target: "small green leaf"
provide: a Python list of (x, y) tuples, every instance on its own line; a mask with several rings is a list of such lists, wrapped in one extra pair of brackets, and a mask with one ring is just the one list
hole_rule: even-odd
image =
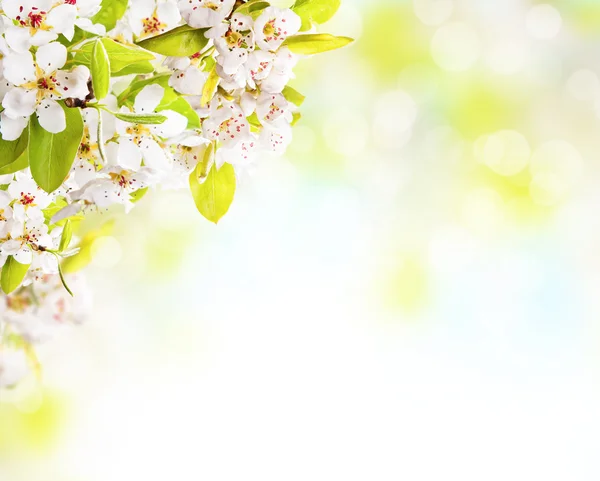
[[(111, 75), (119, 75), (122, 70), (126, 70), (128, 74), (137, 73), (148, 73), (147, 70), (148, 61), (154, 60), (155, 56), (148, 51), (133, 45), (125, 45), (108, 38), (103, 38), (101, 41), (107, 53), (110, 63)], [(85, 65), (91, 68), (93, 50), (95, 42), (88, 42), (78, 48), (72, 61), (75, 64)]]
[(216, 224), (228, 211), (233, 201), (236, 187), (236, 179), (234, 170), (231, 164), (225, 163), (219, 170), (213, 165), (206, 179), (203, 183), (199, 183), (197, 174), (194, 170), (190, 175), (189, 180), (190, 188), (195, 204), (200, 213), (208, 220)]
[(149, 78), (145, 78), (141, 76), (133, 80), (129, 86), (122, 93), (118, 95), (118, 106), (127, 105), (133, 105), (136, 96), (146, 86), (154, 84), (158, 84), (164, 87), (168, 86), (168, 82), (171, 76), (170, 72), (153, 76)]
[(183, 25), (160, 35), (143, 40), (137, 43), (141, 47), (147, 50), (167, 56), (187, 57), (199, 52), (207, 45), (208, 41), (204, 34), (208, 29), (196, 29), (187, 25)]
[(0, 280), (0, 284), (4, 293), (8, 295), (16, 290), (21, 284), (29, 269), (30, 265), (21, 264), (14, 259), (13, 256), (9, 256), (6, 261), (2, 269)]
[(249, 1), (239, 6), (234, 12), (245, 15), (252, 15), (262, 11), (266, 8), (270, 6), (269, 2), (262, 0), (249, 0)]
[(294, 104), (298, 107), (302, 105), (306, 97), (296, 90), (290, 86), (286, 86), (282, 92), (283, 96), (290, 102)]
[(297, 112), (293, 113), (293, 118), (291, 124), (291, 126), (295, 126), (300, 120), (302, 117), (301, 113), (300, 112)]
[(166, 116), (158, 114), (141, 114), (133, 113), (113, 112), (113, 114), (116, 118), (126, 122), (134, 123), (139, 124), (161, 124), (168, 120)]
[(102, 0), (101, 8), (98, 12), (92, 19), (93, 23), (99, 23), (105, 26), (108, 31), (115, 28), (117, 21), (121, 19), (125, 13), (128, 5), (128, 0)]
[(110, 87), (110, 61), (107, 53), (101, 41), (98, 40), (94, 42), (92, 57), (91, 68), (92, 81), (94, 94), (97, 100), (102, 100), (108, 95)]
[(59, 248), (59, 252), (62, 252), (68, 249), (71, 242), (73, 233), (71, 221), (67, 220), (64, 226), (60, 242)]
[(303, 55), (311, 55), (337, 49), (345, 46), (354, 41), (354, 40), (348, 37), (339, 37), (328, 34), (304, 34), (302, 35), (296, 35), (287, 38), (283, 45), (288, 47), (292, 52)]
[(130, 194), (130, 199), (132, 203), (136, 203), (140, 201), (147, 193), (148, 191), (148, 187), (140, 189), (139, 189)]
[(32, 115), (29, 125), (29, 137), (36, 140), (29, 145), (29, 162), (32, 175), (40, 187), (49, 193), (59, 188), (69, 173), (82, 139), (84, 131), (84, 125), (80, 108), (67, 108), (63, 103), (59, 102), (66, 116), (66, 128), (61, 132), (54, 134), (47, 131), (40, 125), (36, 115)]
[(201, 99), (201, 107), (206, 107), (212, 99), (216, 93), (220, 78), (216, 70), (216, 67), (213, 67), (209, 74), (208, 78), (203, 88)]
[(342, 0), (296, 0), (295, 4), (291, 7), (294, 12), (299, 15), (302, 20), (302, 26), (301, 31), (305, 31), (311, 29), (313, 23), (321, 24), (326, 22), (333, 17), (339, 8)]
[(28, 129), (25, 129), (19, 138), (14, 141), (7, 141), (2, 139), (0, 134), (0, 168), (3, 168), (15, 162), (23, 153), (27, 148), (29, 136), (28, 135)]

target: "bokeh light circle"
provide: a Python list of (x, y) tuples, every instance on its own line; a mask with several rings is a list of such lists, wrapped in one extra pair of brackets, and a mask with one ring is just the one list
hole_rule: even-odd
[(553, 6), (546, 4), (540, 4), (532, 7), (529, 11), (526, 18), (526, 25), (527, 31), (531, 37), (538, 39), (545, 40), (551, 39), (557, 36), (561, 29), (562, 25), (562, 18), (558, 10)]
[(445, 70), (457, 72), (468, 70), (473, 66), (480, 56), (481, 48), (479, 36), (475, 29), (465, 23), (454, 23), (443, 26), (437, 30), (432, 39), (431, 48), (431, 54), (436, 64)]

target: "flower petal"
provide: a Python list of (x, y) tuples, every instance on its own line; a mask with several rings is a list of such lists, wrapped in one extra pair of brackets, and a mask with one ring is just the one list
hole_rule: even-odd
[(134, 105), (134, 111), (137, 113), (153, 113), (160, 103), (164, 95), (164, 88), (159, 85), (154, 84), (145, 87), (136, 97)]
[(26, 127), (28, 123), (29, 119), (28, 117), (19, 117), (15, 119), (10, 118), (3, 112), (0, 116), (0, 132), (2, 136), (3, 140), (10, 141), (17, 140), (21, 135), (23, 131)]
[(45, 99), (37, 106), (36, 111), (40, 125), (49, 132), (54, 133), (62, 132), (66, 127), (66, 121), (65, 114), (61, 106), (53, 99)]
[(18, 87), (17, 87), (10, 90), (4, 97), (2, 104), (5, 109), (4, 113), (8, 116), (14, 119), (21, 117), (29, 117), (34, 112), (36, 103), (36, 90), (28, 90)]
[(8, 55), (3, 62), (4, 72), (4, 76), (7, 80), (15, 85), (20, 85), (37, 80), (35, 66), (32, 54), (29, 52), (24, 52), (26, 53)]
[(62, 67), (66, 63), (67, 55), (67, 50), (65, 46), (57, 42), (52, 42), (39, 48), (36, 54), (36, 61), (38, 66), (47, 74), (51, 73)]

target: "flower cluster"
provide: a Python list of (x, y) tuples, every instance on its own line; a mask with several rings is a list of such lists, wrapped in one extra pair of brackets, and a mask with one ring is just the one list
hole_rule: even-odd
[[(88, 236), (76, 236), (81, 220), (90, 212), (121, 205), (127, 213), (150, 187), (179, 188), (188, 186), (200, 214), (215, 223), (226, 213), (233, 199), (237, 178), (265, 152), (283, 153), (291, 140), (292, 125), (299, 119), (298, 108), (305, 98), (288, 85), (300, 55), (308, 55), (344, 46), (350, 39), (315, 33), (316, 25), (333, 16), (340, 0), (299, 0), (290, 9), (279, 9), (262, 0), (0, 0), (0, 255), (2, 295), (0, 299), (0, 387), (16, 383), (20, 377), (15, 372), (25, 373), (19, 346), (46, 340), (57, 326), (83, 320), (88, 302), (79, 277), (67, 278), (72, 267), (86, 264), (76, 261)], [(66, 280), (79, 293), (74, 299)], [(220, 182), (206, 182), (212, 176)]]

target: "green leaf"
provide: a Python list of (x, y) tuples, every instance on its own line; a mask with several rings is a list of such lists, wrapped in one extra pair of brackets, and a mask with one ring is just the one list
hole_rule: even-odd
[(72, 225), (70, 220), (67, 220), (64, 226), (60, 242), (59, 248), (59, 252), (63, 252), (63, 251), (67, 250), (71, 242), (73, 233)]
[(66, 116), (66, 128), (61, 132), (54, 134), (47, 131), (40, 125), (36, 115), (32, 115), (29, 124), (29, 137), (36, 140), (29, 145), (29, 162), (32, 175), (40, 187), (49, 193), (59, 188), (69, 173), (82, 139), (84, 131), (84, 125), (80, 108), (67, 108), (63, 103), (59, 102)]
[(15, 161), (11, 163), (0, 168), (0, 175), (6, 175), (15, 173), (28, 167), (29, 165), (29, 157), (28, 152), (26, 149)]
[(160, 35), (143, 40), (137, 43), (141, 47), (153, 52), (168, 56), (187, 57), (199, 52), (207, 45), (208, 41), (204, 34), (208, 29), (196, 29), (187, 25), (183, 25)]
[(140, 201), (147, 193), (149, 189), (147, 187), (145, 188), (139, 189), (130, 194), (130, 199), (132, 203), (136, 203)]
[(126, 67), (113, 74), (113, 77), (121, 77), (134, 74), (149, 74), (155, 72), (155, 66), (149, 61), (145, 60), (143, 61), (137, 62)]
[(94, 42), (92, 57), (91, 68), (92, 81), (94, 94), (97, 100), (102, 100), (108, 95), (110, 87), (110, 61), (107, 53), (101, 41), (98, 40)]
[(251, 0), (239, 6), (234, 12), (237, 13), (250, 16), (260, 12), (266, 8), (270, 6), (269, 2), (262, 0)]
[[(147, 73), (147, 69), (148, 61), (155, 59), (155, 56), (150, 52), (136, 46), (122, 44), (108, 38), (103, 38), (101, 41), (107, 53), (110, 63), (110, 70), (112, 75), (119, 75), (121, 70), (126, 70), (128, 74), (135, 73)], [(72, 61), (76, 64), (85, 65), (91, 68), (93, 50), (95, 42), (87, 42), (78, 49)]]
[(126, 122), (134, 123), (139, 124), (160, 124), (164, 123), (167, 119), (167, 117), (163, 115), (150, 113), (150, 114), (127, 113), (119, 112), (113, 112), (113, 114), (116, 118)]
[(101, 237), (110, 235), (114, 226), (114, 222), (108, 222), (99, 228), (99, 229), (91, 231), (84, 235), (78, 246), (79, 252), (73, 256), (65, 258), (61, 263), (63, 273), (71, 273), (76, 272), (87, 266), (92, 261), (92, 246), (97, 239)]
[(283, 96), (290, 102), (294, 104), (298, 107), (302, 105), (306, 97), (296, 90), (290, 86), (286, 86), (282, 92)]
[(219, 170), (213, 165), (204, 183), (199, 183), (197, 174), (194, 170), (190, 175), (189, 179), (190, 189), (196, 206), (200, 213), (208, 220), (216, 224), (228, 211), (233, 201), (236, 187), (236, 179), (234, 170), (231, 164), (225, 163)]
[(62, 34), (58, 37), (58, 42), (65, 46), (67, 48), (78, 44), (84, 41), (99, 36), (95, 34), (82, 29), (75, 25), (74, 33), (73, 39), (69, 40)]
[(133, 105), (136, 96), (146, 86), (154, 84), (158, 84), (164, 87), (168, 86), (168, 82), (171, 76), (171, 73), (164, 73), (148, 78), (139, 77), (133, 80), (129, 86), (118, 97), (118, 106), (129, 105)]
[(339, 37), (328, 34), (302, 34), (288, 37), (283, 45), (288, 47), (292, 52), (303, 55), (311, 55), (337, 49), (345, 46), (354, 41), (354, 40), (348, 37)]
[(313, 23), (321, 24), (326, 22), (333, 17), (339, 8), (342, 0), (296, 0), (295, 4), (292, 6), (292, 10), (302, 18), (302, 24), (301, 31), (305, 31), (311, 29)]
[(0, 284), (3, 291), (7, 295), (15, 291), (21, 284), (29, 269), (30, 265), (21, 264), (14, 259), (13, 256), (9, 256), (6, 261), (2, 269), (0, 280)]
[(23, 153), (27, 148), (29, 136), (28, 135), (28, 129), (25, 129), (19, 138), (14, 141), (3, 140), (0, 133), (0, 168), (3, 168), (15, 162)]
[(201, 99), (201, 107), (206, 107), (211, 100), (214, 96), (217, 90), (218, 85), (220, 78), (216, 70), (216, 67), (212, 67), (214, 68), (211, 70), (203, 88)]
[(102, 0), (101, 9), (91, 20), (95, 23), (99, 23), (105, 26), (108, 31), (115, 28), (117, 21), (122, 18), (126, 11), (128, 4), (128, 0)]

